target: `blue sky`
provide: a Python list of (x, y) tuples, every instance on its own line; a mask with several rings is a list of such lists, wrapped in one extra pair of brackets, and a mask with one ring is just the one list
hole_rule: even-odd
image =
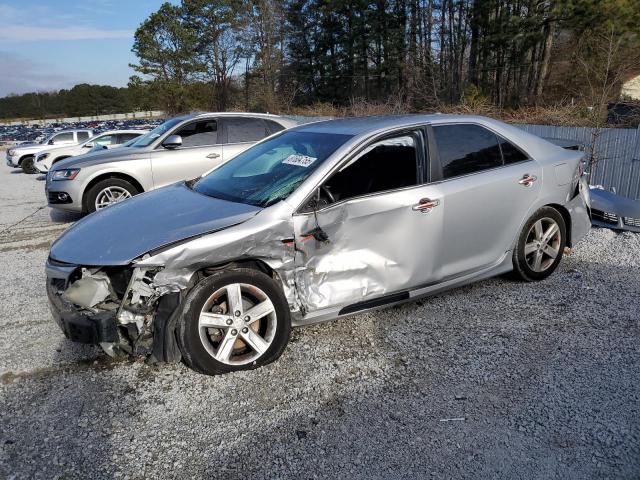
[(134, 31), (149, 15), (160, 7), (163, 0), (0, 0), (0, 97), (12, 93), (23, 93), (33, 91), (48, 91), (71, 87), (80, 82), (125, 86), (132, 71), (127, 64), (137, 62), (131, 51)]

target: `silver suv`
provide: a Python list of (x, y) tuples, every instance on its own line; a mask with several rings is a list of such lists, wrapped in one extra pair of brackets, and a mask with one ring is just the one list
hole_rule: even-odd
[(92, 212), (144, 192), (182, 180), (197, 178), (222, 163), (227, 161), (256, 142), (279, 131), (297, 125), (294, 121), (268, 114), (228, 113), (199, 113), (169, 119), (150, 132), (140, 137), (127, 147), (108, 151), (102, 151), (63, 160), (55, 164), (47, 175), (46, 190), (49, 206), (79, 212)]
[(26, 159), (33, 159), (35, 155), (52, 146), (74, 145), (84, 141), (93, 136), (93, 130), (89, 129), (75, 129), (71, 130), (65, 130), (56, 132), (38, 143), (26, 143), (18, 145), (6, 151), (6, 164), (11, 167), (22, 167), (23, 163)]

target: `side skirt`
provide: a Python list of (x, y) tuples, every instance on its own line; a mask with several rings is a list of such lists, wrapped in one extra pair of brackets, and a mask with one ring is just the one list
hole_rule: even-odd
[(330, 308), (309, 313), (300, 319), (292, 322), (293, 327), (311, 325), (349, 316), (367, 311), (371, 311), (405, 303), (434, 295), (462, 286), (509, 272), (513, 269), (511, 251), (507, 251), (501, 259), (493, 265), (483, 270), (435, 284), (427, 285), (410, 290), (393, 293), (342, 307)]

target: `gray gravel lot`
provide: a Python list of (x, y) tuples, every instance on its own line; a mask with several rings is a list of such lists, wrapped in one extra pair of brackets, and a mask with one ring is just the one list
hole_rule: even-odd
[(45, 296), (43, 266), (50, 243), (77, 217), (51, 213), (45, 206), (42, 177), (25, 175), (0, 166), (0, 478), (505, 478), (640, 478), (640, 352), (639, 347), (640, 235), (594, 229), (550, 279), (538, 284), (521, 284), (500, 277), (420, 302), (295, 331), (288, 349), (277, 363), (255, 371), (211, 378), (194, 373), (182, 365), (147, 366), (141, 361), (111, 361), (97, 349), (68, 343), (50, 318)]

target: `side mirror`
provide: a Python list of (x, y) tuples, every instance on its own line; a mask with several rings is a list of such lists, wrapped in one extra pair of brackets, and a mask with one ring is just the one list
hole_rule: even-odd
[(180, 135), (175, 135), (175, 134), (168, 137), (162, 142), (162, 146), (167, 149), (174, 149), (180, 147), (182, 144), (182, 139)]
[(50, 140), (49, 140), (48, 144), (50, 145), (54, 145), (54, 140), (52, 139)]
[(84, 145), (83, 144), (83, 148), (93, 148), (94, 144), (93, 146), (93, 143), (88, 143)]

